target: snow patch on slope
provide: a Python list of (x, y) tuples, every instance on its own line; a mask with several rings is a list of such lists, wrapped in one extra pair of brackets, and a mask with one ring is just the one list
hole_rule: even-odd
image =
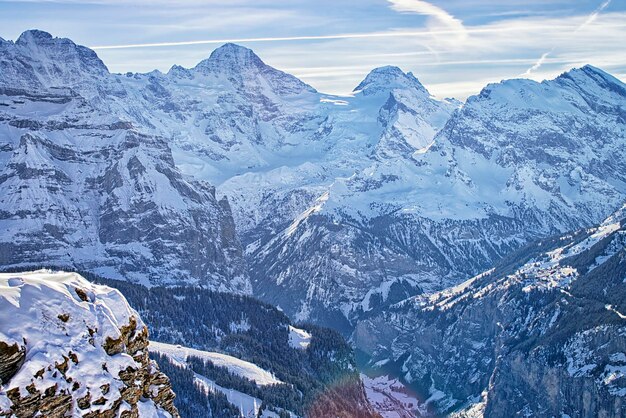
[(150, 351), (160, 353), (167, 356), (180, 365), (185, 365), (189, 356), (193, 356), (212, 363), (216, 366), (226, 368), (232, 373), (239, 376), (253, 381), (258, 385), (263, 386), (284, 383), (271, 373), (252, 363), (224, 354), (193, 349), (181, 346), (157, 342), (151, 342), (149, 347)]
[(296, 328), (292, 326), (289, 326), (289, 344), (292, 348), (301, 349), (307, 349), (310, 344), (312, 336), (310, 333), (302, 329)]
[(361, 373), (361, 378), (363, 382), (368, 400), (377, 412), (384, 418), (411, 418), (415, 417), (420, 403), (416, 396), (412, 395), (410, 390), (396, 378), (386, 376), (370, 377)]

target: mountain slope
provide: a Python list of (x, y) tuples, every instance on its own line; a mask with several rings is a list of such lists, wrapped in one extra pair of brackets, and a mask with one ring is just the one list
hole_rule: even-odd
[[(107, 77), (111, 77), (92, 51), (62, 39), (53, 38), (39, 32), (27, 32), (15, 44), (6, 42), (0, 46), (2, 65), (6, 70), (0, 78), (0, 107), (0, 192), (4, 197), (0, 206), (0, 262), (3, 266), (62, 265), (94, 271), (106, 276), (150, 283), (178, 283), (199, 284), (218, 289), (249, 293), (251, 289), (228, 202), (216, 200), (214, 188), (203, 182), (183, 176), (176, 167), (167, 141), (162, 137), (143, 132), (132, 124), (106, 112), (94, 97), (82, 96), (74, 88), (105, 89)], [(9, 66), (18, 74), (11, 80)]]
[[(307, 324), (294, 326), (286, 315), (273, 307), (247, 296), (235, 295), (188, 287), (146, 287), (126, 282), (94, 278), (94, 280), (119, 289), (147, 322), (154, 344), (151, 354), (172, 379), (174, 389), (179, 395), (176, 404), (180, 411), (195, 411), (194, 417), (207, 410), (206, 400), (195, 400), (194, 385), (198, 383), (212, 393), (226, 395), (228, 402), (241, 411), (264, 411), (265, 417), (289, 411), (303, 417), (320, 418), (331, 416), (373, 418), (377, 416), (367, 401), (356, 366), (353, 350), (336, 331)], [(304, 347), (295, 343), (293, 332), (308, 340)], [(211, 399), (213, 411), (217, 405), (225, 405), (218, 399)], [(233, 416), (231, 408), (226, 408), (225, 416)]]
[(380, 372), (399, 376), (419, 393), (423, 403), (420, 407), (434, 413), (445, 413), (473, 404), (490, 417), (506, 417), (520, 414), (619, 417), (626, 412), (623, 398), (626, 394), (626, 362), (622, 355), (626, 349), (625, 284), (626, 262), (626, 221), (623, 209), (596, 227), (532, 244), (506, 258), (494, 268), (458, 286), (436, 293), (412, 298), (363, 320), (354, 333), (355, 342), (370, 357), (369, 364)]

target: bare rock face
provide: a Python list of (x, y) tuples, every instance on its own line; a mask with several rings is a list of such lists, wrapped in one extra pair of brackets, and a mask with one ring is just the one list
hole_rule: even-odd
[(17, 372), (24, 362), (25, 356), (25, 347), (17, 345), (17, 343), (10, 345), (0, 341), (0, 384), (9, 380)]
[[(82, 416), (92, 418), (180, 417), (173, 403), (175, 396), (168, 379), (148, 357), (148, 329), (118, 291), (104, 286), (95, 286), (76, 274), (52, 273), (41, 271), (34, 273), (0, 275), (0, 334), (10, 342), (0, 342), (0, 355), (2, 383), (0, 390), (0, 417), (31, 417), (39, 413), (46, 417)], [(21, 338), (24, 345), (13, 342)]]

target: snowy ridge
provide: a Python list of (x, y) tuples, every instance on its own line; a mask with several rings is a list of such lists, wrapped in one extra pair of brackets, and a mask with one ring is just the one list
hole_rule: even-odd
[[(320, 309), (338, 309), (329, 291), (338, 276), (351, 302), (341, 304), (337, 313), (349, 319), (359, 315), (358, 306), (369, 308), (369, 289), (380, 288), (385, 281), (412, 283), (412, 293), (437, 291), (465, 280), (494, 264), (497, 260), (531, 240), (597, 223), (621, 205), (626, 194), (625, 124), (621, 116), (626, 108), (626, 92), (623, 83), (598, 69), (588, 66), (542, 83), (525, 80), (511, 80), (489, 86), (457, 110), (447, 119), (441, 103), (439, 109), (417, 88), (393, 89), (379, 113), (381, 136), (375, 147), (373, 163), (349, 176), (338, 177), (329, 185), (327, 201), (316, 216), (298, 224), (300, 231), (290, 230), (290, 240), (277, 239), (263, 247), (256, 245), (251, 253), (255, 270), (266, 269), (259, 286), (263, 296), (305, 319), (326, 316)], [(332, 250), (338, 246), (350, 249), (339, 255)], [(301, 302), (297, 305), (290, 301), (294, 293)], [(385, 76), (398, 74), (394, 71), (382, 71)], [(270, 296), (288, 291), (284, 298)]]
[[(225, 368), (235, 375), (251, 380), (259, 386), (264, 386), (284, 383), (265, 370), (252, 363), (224, 354), (193, 349), (176, 345), (155, 342), (151, 342), (149, 348), (151, 352), (163, 354), (180, 368), (190, 368), (187, 362), (189, 355), (212, 363), (216, 366)], [(243, 417), (255, 418), (255, 417), (278, 418), (278, 414), (264, 407), (260, 416), (261, 408), (264, 404), (263, 400), (231, 388), (220, 386), (214, 381), (201, 374), (194, 372), (194, 382), (207, 393), (221, 393), (226, 396), (228, 402), (238, 408)], [(289, 416), (296, 417), (296, 415), (289, 412)]]
[(278, 379), (271, 373), (254, 364), (229, 355), (193, 349), (171, 344), (162, 343), (151, 341), (149, 349), (152, 351), (163, 354), (167, 356), (181, 366), (185, 365), (189, 356), (193, 356), (212, 363), (216, 366), (226, 368), (232, 373), (236, 375), (250, 380), (261, 386), (284, 383)]

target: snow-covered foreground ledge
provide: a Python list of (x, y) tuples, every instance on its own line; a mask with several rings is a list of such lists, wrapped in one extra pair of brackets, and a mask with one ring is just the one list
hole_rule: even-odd
[(172, 403), (174, 396), (167, 379), (149, 359), (147, 350), (148, 338), (147, 328), (119, 291), (108, 287), (93, 284), (77, 274), (41, 270), (33, 272), (0, 274), (0, 380), (0, 415), (15, 415), (27, 416), (39, 412), (45, 416), (83, 416), (91, 414), (133, 412), (140, 416), (159, 417), (179, 416)]

